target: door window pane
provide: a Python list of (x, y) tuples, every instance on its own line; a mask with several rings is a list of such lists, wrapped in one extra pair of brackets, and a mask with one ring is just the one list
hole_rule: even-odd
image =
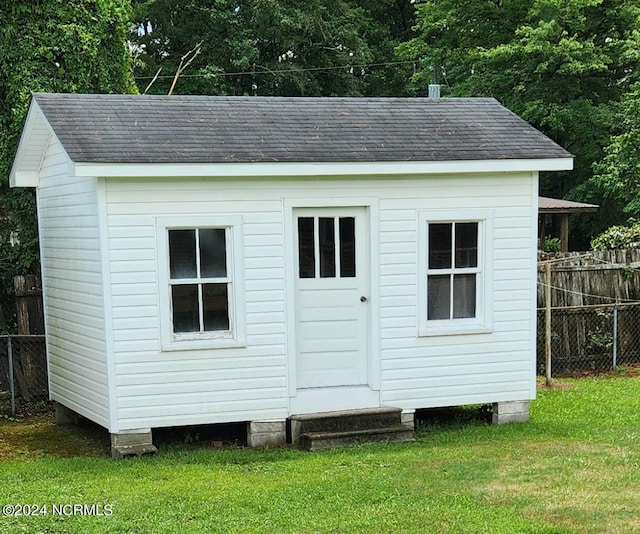
[(340, 257), (340, 277), (356, 277), (356, 272), (355, 236), (355, 217), (341, 217), (339, 220)]
[(191, 332), (199, 332), (199, 314), (198, 285), (194, 284), (187, 284), (185, 285), (175, 285), (171, 287), (172, 296), (173, 318), (173, 331), (176, 333)]
[(299, 263), (299, 278), (315, 278), (315, 257), (314, 234), (314, 217), (300, 217), (298, 220), (298, 241)]
[(225, 229), (199, 229), (200, 262), (201, 278), (223, 278), (227, 276), (226, 257)]
[(195, 230), (169, 230), (170, 279), (197, 278), (196, 255), (196, 245)]
[(477, 261), (478, 227), (478, 223), (474, 222), (470, 223), (456, 223), (455, 228), (455, 268), (471, 268), (477, 266)]
[(452, 223), (433, 223), (429, 225), (429, 248), (428, 269), (446, 269), (451, 267), (451, 259)]
[(320, 278), (332, 278), (336, 276), (335, 247), (335, 219), (322, 217), (319, 220), (319, 242), (320, 264)]
[(450, 275), (430, 275), (428, 278), (428, 307), (427, 316), (428, 320), (433, 320), (450, 319)]
[(229, 330), (228, 290), (228, 284), (203, 284), (203, 309), (204, 331)]
[(453, 302), (453, 318), (473, 318), (476, 314), (476, 274), (464, 274), (462, 275), (454, 275)]

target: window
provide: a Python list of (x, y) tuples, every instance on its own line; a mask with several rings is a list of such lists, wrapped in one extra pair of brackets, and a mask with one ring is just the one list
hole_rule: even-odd
[(226, 229), (222, 228), (168, 229), (171, 297), (173, 331), (175, 335), (194, 332), (226, 332), (230, 331), (228, 291), (231, 280), (227, 275)]
[(428, 269), (427, 292), (428, 305), (427, 320), (450, 320), (476, 317), (476, 303), (477, 278), (479, 273), (478, 262), (478, 222), (471, 222), (453, 223), (429, 223), (428, 228)]
[(241, 255), (241, 224), (221, 225), (203, 218), (196, 218), (198, 223), (189, 226), (173, 224), (169, 221), (159, 221), (158, 236), (158, 260), (161, 287), (165, 287), (161, 294), (161, 322), (163, 349), (167, 350), (190, 347), (229, 346), (242, 342), (243, 337)]
[(420, 214), (420, 240), (419, 327), (419, 335), (426, 335), (488, 331), (491, 317), (489, 290), (490, 271), (487, 267), (488, 263), (489, 251), (485, 250), (484, 243), (491, 242), (487, 237), (491, 227), (491, 217), (484, 212), (478, 217), (464, 219), (437, 214), (432, 212)]

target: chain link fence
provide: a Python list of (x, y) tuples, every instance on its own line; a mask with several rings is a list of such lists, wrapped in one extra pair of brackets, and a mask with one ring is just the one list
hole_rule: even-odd
[[(633, 364), (640, 364), (640, 303), (625, 303), (574, 307), (552, 308), (550, 337), (551, 341), (551, 374), (556, 377), (565, 376), (574, 376), (590, 372), (606, 371)], [(543, 376), (546, 372), (545, 341), (546, 337), (545, 320), (545, 310), (538, 308), (537, 313), (537, 372)]]
[[(551, 374), (556, 377), (580, 375), (586, 373), (610, 370), (629, 365), (640, 365), (640, 302), (568, 307), (556, 307), (551, 309)], [(2, 335), (0, 339), (0, 416), (33, 413), (47, 408), (49, 397), (45, 335)], [(545, 335), (545, 309), (540, 307), (537, 311), (537, 371), (541, 376), (546, 373)]]
[(48, 386), (46, 348), (44, 335), (2, 335), (0, 339), (0, 415), (8, 415), (25, 414), (44, 409), (47, 405), (49, 393)]

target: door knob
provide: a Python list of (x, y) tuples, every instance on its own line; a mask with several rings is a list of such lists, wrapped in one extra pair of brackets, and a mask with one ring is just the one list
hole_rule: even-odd
[(364, 303), (365, 302), (367, 301), (367, 297), (363, 296), (361, 296), (360, 299), (360, 301)]

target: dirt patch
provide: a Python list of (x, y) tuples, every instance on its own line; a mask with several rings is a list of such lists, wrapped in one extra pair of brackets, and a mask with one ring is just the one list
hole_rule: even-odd
[(573, 388), (573, 384), (559, 379), (552, 379), (550, 386), (547, 386), (545, 378), (538, 378), (536, 385), (538, 389), (555, 389), (562, 390), (569, 389)]
[(0, 460), (8, 460), (40, 457), (45, 456), (67, 457), (82, 456), (95, 456), (99, 457), (108, 456), (109, 452), (109, 435), (103, 428), (92, 424), (87, 424), (63, 426), (55, 424), (55, 417), (51, 414), (15, 418), (7, 417), (0, 417)]

